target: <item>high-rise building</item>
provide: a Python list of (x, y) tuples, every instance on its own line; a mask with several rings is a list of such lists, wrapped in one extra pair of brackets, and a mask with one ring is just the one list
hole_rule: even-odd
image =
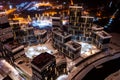
[(69, 21), (69, 25), (68, 32), (74, 35), (73, 36), (72, 38), (78, 40), (88, 42), (92, 41), (91, 40), (91, 33), (93, 18), (95, 17), (87, 16), (88, 15), (84, 16), (82, 14), (83, 7), (81, 6), (76, 6), (78, 5), (74, 6), (70, 6), (69, 9), (70, 7), (69, 13), (70, 11)]
[(80, 33), (81, 31), (79, 38), (80, 41), (91, 42), (92, 38), (91, 39), (91, 34), (93, 22), (93, 18), (95, 17), (87, 16), (81, 16), (81, 21), (80, 22), (81, 24), (80, 29)]
[(80, 21), (82, 9), (83, 9), (82, 6), (76, 6), (78, 5), (74, 6), (70, 6), (69, 9), (69, 23), (68, 32), (71, 34), (73, 34), (73, 38), (77, 38), (77, 36), (81, 33), (79, 28), (80, 26)]
[(59, 51), (64, 52), (66, 49), (65, 43), (71, 40), (71, 36), (73, 35), (70, 34), (65, 32), (59, 28), (54, 28), (52, 32), (53, 32), (52, 36), (53, 34), (53, 47), (57, 48)]
[(65, 32), (59, 28), (55, 28), (54, 30), (53, 28), (53, 46), (58, 49), (58, 51), (62, 52), (63, 54), (73, 60), (79, 57), (80, 55), (81, 45), (74, 41), (71, 41), (71, 39), (72, 35), (68, 33)]
[(32, 69), (32, 74), (33, 72), (32, 79), (33, 80), (55, 80), (56, 74), (55, 76), (56, 71), (55, 66), (56, 68), (56, 63), (55, 56), (52, 55), (46, 52), (44, 53), (42, 53), (33, 59), (31, 63)]
[(79, 26), (79, 24), (81, 16), (82, 8), (83, 10), (82, 6), (76, 6), (78, 5), (74, 6), (70, 6), (69, 9), (69, 15), (70, 13), (69, 18), (69, 24), (74, 27), (77, 26)]

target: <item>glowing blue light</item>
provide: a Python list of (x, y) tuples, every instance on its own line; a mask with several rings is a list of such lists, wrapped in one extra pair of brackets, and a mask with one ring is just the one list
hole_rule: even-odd
[(49, 20), (33, 20), (31, 23), (32, 26), (35, 27), (39, 27), (41, 30), (41, 28), (52, 27), (52, 22)]
[(25, 3), (22, 3), (16, 6), (17, 8), (24, 7), (29, 3), (27, 2), (23, 2)]
[(9, 9), (12, 9), (14, 7), (11, 5), (9, 5)]
[(18, 5), (16, 5), (17, 9), (17, 11), (23, 10), (24, 7), (29, 4), (29, 2), (26, 2), (22, 3)]
[(26, 9), (29, 11), (35, 10), (33, 11), (37, 10), (37, 7), (33, 7)]
[(67, 80), (68, 76), (69, 75), (62, 75), (58, 77), (57, 80)]
[(107, 24), (109, 27), (111, 23), (108, 23), (110, 24)]
[(109, 21), (109, 25), (110, 24), (113, 22)]
[(63, 2), (63, 4), (66, 4), (66, 2)]
[(109, 21), (113, 21), (112, 17)]
[(112, 24), (113, 20), (114, 19), (110, 18), (108, 24), (106, 25), (110, 26)]
[(104, 28), (108, 28), (108, 26), (104, 26)]
[(112, 0), (109, 5), (110, 8), (112, 5)]
[(94, 18), (93, 21), (98, 21), (98, 18)]
[(25, 2), (20, 4), (15, 7), (17, 7), (17, 11), (21, 11), (25, 10), (30, 11), (42, 11), (47, 9), (51, 9), (51, 7), (41, 8), (40, 8), (37, 6), (34, 5), (38, 3), (37, 1), (32, 1), (30, 2)]
[(83, 53), (90, 51), (88, 50), (92, 49), (92, 45), (91, 45), (87, 43), (81, 43), (82, 48), (81, 49), (81, 54), (85, 54)]

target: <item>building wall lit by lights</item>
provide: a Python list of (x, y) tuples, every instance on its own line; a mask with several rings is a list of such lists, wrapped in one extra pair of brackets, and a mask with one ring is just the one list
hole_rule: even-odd
[(32, 27), (26, 27), (20, 31), (23, 33), (20, 34), (21, 38), (19, 42), (22, 43), (32, 45), (32, 44), (36, 44), (37, 42), (37, 40), (34, 33), (34, 28)]
[(18, 20), (14, 20), (10, 22), (10, 25), (13, 31), (14, 36), (14, 40), (15, 38), (18, 42), (20, 38), (19, 36), (20, 30), (20, 25)]
[(54, 56), (50, 54), (45, 52), (46, 53), (43, 53), (34, 58), (31, 63), (32, 69), (32, 74), (33, 72), (32, 79), (33, 80), (55, 80), (56, 74), (55, 75), (56, 71), (56, 67), (55, 69), (56, 65), (56, 63), (55, 56)]
[(103, 32), (103, 27), (96, 25), (95, 24), (92, 28), (92, 42), (95, 46), (96, 44), (96, 47), (100, 49), (104, 49), (108, 48), (109, 45), (108, 45), (112, 36), (106, 32), (104, 30)]
[(83, 8), (82, 6), (70, 6), (70, 8), (69, 6), (70, 10), (69, 23), (70, 21), (69, 25), (68, 32), (72, 34), (73, 34), (73, 38), (77, 40), (88, 42), (92, 41), (91, 40), (91, 33), (93, 18), (95, 17), (87, 16), (82, 16), (82, 12)]
[(54, 15), (52, 18), (52, 26), (55, 27), (60, 27), (62, 24), (61, 16), (59, 15)]
[(65, 56), (67, 56), (74, 60), (74, 59), (78, 59), (76, 58), (80, 57), (81, 47), (81, 45), (74, 41), (67, 41), (69, 42), (65, 43), (66, 47), (66, 51), (68, 51), (64, 54), (68, 54)]
[(81, 48), (80, 44), (75, 43), (77, 42), (71, 41), (71, 39), (72, 35), (68, 33), (65, 32), (59, 28), (54, 28), (53, 31), (53, 46), (58, 49), (58, 51), (62, 52), (63, 54), (73, 60), (79, 57), (80, 56), (80, 52)]
[(69, 9), (70, 12), (69, 15), (70, 13), (69, 18), (69, 24), (73, 26), (75, 26), (79, 25), (80, 20), (81, 16), (82, 6), (70, 6)]
[(37, 38), (37, 42), (40, 43), (45, 43), (47, 40), (47, 31), (45, 30), (34, 30), (35, 36)]
[(9, 24), (7, 14), (6, 16), (5, 12), (0, 12), (0, 47), (1, 45), (0, 49), (1, 47), (0, 52), (1, 53), (0, 57), (5, 57), (7, 59), (9, 60), (11, 58), (7, 57), (7, 58), (6, 57), (8, 54), (3, 46), (5, 45), (2, 43), (6, 43), (10, 38), (13, 38), (12, 29)]
[(5, 14), (0, 14), (0, 41), (3, 42), (4, 42), (8, 39), (13, 37), (12, 29), (9, 24), (7, 15)]
[[(1, 49), (2, 57), (4, 57), (7, 61), (12, 62), (17, 58), (20, 56), (21, 56), (21, 54), (17, 53), (23, 51), (24, 50), (24, 46), (17, 43), (18, 42), (14, 40), (13, 30), (12, 29), (8, 21), (8, 19), (6, 15), (4, 14), (3, 16), (3, 13), (0, 17), (0, 40), (1, 46), (0, 44), (2, 51)], [(18, 54), (20, 55), (17, 55)]]

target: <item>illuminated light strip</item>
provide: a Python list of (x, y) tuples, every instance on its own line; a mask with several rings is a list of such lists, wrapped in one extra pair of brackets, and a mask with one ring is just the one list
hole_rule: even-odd
[(6, 14), (9, 14), (15, 11), (17, 9), (13, 8), (15, 9), (11, 9), (7, 11), (6, 10)]
[(69, 6), (69, 8), (84, 8), (81, 6)]
[(37, 7), (42, 6), (52, 6), (52, 4), (48, 3), (50, 2), (46, 3), (42, 2), (44, 3), (40, 3), (33, 5)]
[(89, 16), (81, 16), (81, 18), (93, 18), (95, 17)]

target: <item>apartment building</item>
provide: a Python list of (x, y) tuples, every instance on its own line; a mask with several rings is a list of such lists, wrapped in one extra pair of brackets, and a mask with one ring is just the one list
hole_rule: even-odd
[(100, 49), (104, 49), (108, 48), (110, 40), (112, 36), (103, 30), (103, 27), (102, 27), (98, 25), (94, 25), (92, 28), (92, 44), (96, 45), (96, 47)]
[(31, 63), (32, 69), (32, 74), (33, 72), (32, 79), (33, 80), (55, 80), (56, 74), (55, 75), (56, 71), (56, 68), (55, 70), (56, 64), (55, 56), (52, 55), (46, 52), (44, 53), (42, 53), (33, 59)]
[(93, 18), (95, 18), (87, 15), (85, 16), (82, 15), (83, 9), (83, 7), (81, 6), (74, 5), (76, 6), (72, 6), (68, 7), (71, 8), (69, 10), (70, 14), (69, 19), (69, 25), (68, 32), (74, 36), (72, 38), (80, 41), (87, 42), (91, 42), (91, 34), (92, 26)]
[(45, 30), (40, 30), (36, 29), (38, 30), (34, 30), (35, 37), (37, 38), (37, 42), (42, 44), (46, 42), (47, 40), (47, 31)]
[(59, 28), (54, 28), (53, 31), (53, 47), (57, 48), (59, 52), (60, 51), (61, 52), (66, 56), (73, 60), (79, 57), (80, 56), (80, 52), (81, 48), (80, 44), (77, 44), (77, 42), (71, 40), (72, 35), (66, 32), (65, 32)]

